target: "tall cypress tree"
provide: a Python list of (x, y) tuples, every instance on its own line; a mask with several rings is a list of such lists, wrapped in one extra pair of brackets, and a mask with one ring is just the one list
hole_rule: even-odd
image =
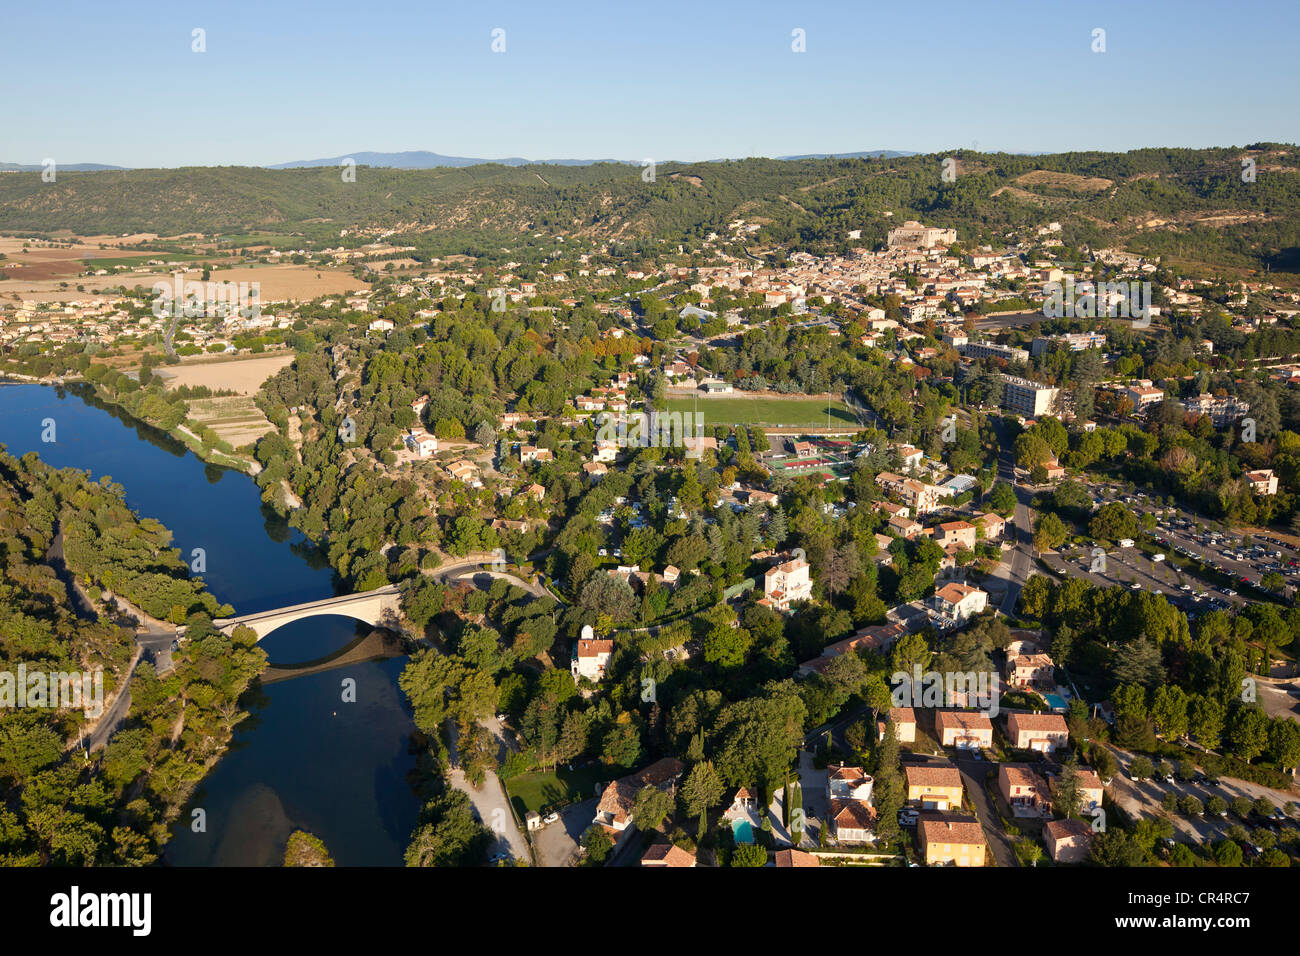
[(885, 735), (877, 747), (874, 780), (875, 807), (877, 811), (877, 834), (884, 839), (893, 839), (899, 835), (897, 816), (904, 803), (904, 793), (899, 767), (899, 748), (896, 728), (893, 720), (890, 716), (886, 722)]

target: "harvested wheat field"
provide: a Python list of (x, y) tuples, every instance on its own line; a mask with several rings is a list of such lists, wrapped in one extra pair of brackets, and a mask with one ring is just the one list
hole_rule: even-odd
[(232, 390), (243, 396), (254, 396), (264, 381), (291, 363), (295, 356), (294, 352), (287, 350), (268, 354), (225, 359), (206, 359), (157, 368), (155, 373), (165, 379), (169, 388), (183, 385), (194, 386), (206, 386), (214, 390)]
[[(344, 294), (368, 289), (370, 284), (354, 277), (350, 271), (337, 270), (295, 265), (256, 265), (214, 270), (209, 279), (213, 282), (259, 283), (260, 301), (309, 301), (320, 296)], [(202, 281), (202, 276), (199, 271), (185, 272), (184, 281)], [(147, 285), (155, 281), (171, 281), (171, 274), (148, 278)]]

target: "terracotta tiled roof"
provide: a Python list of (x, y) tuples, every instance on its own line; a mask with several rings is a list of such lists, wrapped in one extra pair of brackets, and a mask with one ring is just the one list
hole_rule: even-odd
[(864, 778), (864, 772), (861, 767), (857, 767), (845, 765), (829, 765), (827, 769), (829, 779), (834, 780), (841, 780), (856, 781)]
[(775, 857), (775, 864), (778, 868), (801, 867), (819, 867), (819, 859), (813, 854), (794, 849), (784, 849), (776, 852)]
[(1087, 840), (1091, 838), (1091, 827), (1082, 821), (1073, 819), (1051, 820), (1044, 825), (1044, 831), (1054, 840), (1058, 841), (1066, 837), (1082, 837)]
[(916, 718), (915, 709), (908, 707), (896, 708), (889, 708), (888, 715), (893, 720), (896, 725), (911, 724), (916, 724)]
[(1098, 774), (1091, 770), (1081, 769), (1077, 771), (1077, 780), (1079, 788), (1085, 790), (1104, 790), (1102, 782)]
[(947, 765), (925, 765), (907, 764), (904, 768), (906, 781), (909, 786), (948, 787), (962, 787), (962, 781), (960, 773), (955, 766)]
[(918, 823), (919, 837), (923, 843), (984, 845), (985, 837), (981, 827), (976, 819), (961, 817), (930, 817), (920, 819)]
[(966, 597), (979, 591), (980, 589), (969, 587), (959, 583), (954, 582), (945, 586), (937, 592), (937, 596), (943, 600), (953, 604), (957, 604)]
[(1012, 713), (1008, 719), (1008, 726), (1014, 736), (1020, 730), (1033, 732), (1052, 733), (1067, 733), (1068, 729), (1064, 718), (1058, 714), (1034, 714)]
[(1010, 786), (1014, 786), (1034, 788), (1041, 793), (1045, 786), (1045, 781), (1035, 771), (1025, 764), (1002, 764), (999, 768), (999, 774), (1003, 776)]
[(852, 829), (874, 829), (876, 815), (874, 809), (862, 801), (831, 799), (830, 804), (830, 814), (837, 827), (844, 827)]
[(693, 867), (696, 862), (695, 856), (689, 852), (669, 843), (659, 843), (651, 846), (646, 850), (641, 859), (641, 866), (660, 865), (667, 867)]
[(986, 730), (992, 730), (992, 721), (986, 716), (977, 712), (965, 711), (939, 711), (936, 715), (936, 724), (941, 731), (947, 729)]

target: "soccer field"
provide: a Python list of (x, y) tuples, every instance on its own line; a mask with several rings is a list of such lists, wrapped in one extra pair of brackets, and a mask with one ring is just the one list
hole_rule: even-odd
[[(738, 397), (702, 397), (697, 400), (690, 398), (675, 398), (668, 401), (669, 411), (687, 414), (697, 411), (703, 416), (705, 428), (726, 425), (740, 424), (779, 427), (784, 426), (826, 427), (828, 423), (828, 404), (816, 399), (761, 399)], [(841, 402), (834, 401), (829, 404), (829, 423), (831, 427), (857, 425), (857, 419), (851, 410)]]

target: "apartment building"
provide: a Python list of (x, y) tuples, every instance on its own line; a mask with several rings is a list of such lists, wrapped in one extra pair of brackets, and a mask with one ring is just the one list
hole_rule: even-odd
[(977, 530), (975, 526), (961, 520), (956, 520), (939, 524), (930, 530), (934, 543), (945, 549), (952, 548), (964, 548), (971, 551), (975, 548), (977, 537)]
[(1060, 390), (1031, 380), (1008, 376), (1005, 377), (1002, 406), (1008, 412), (1028, 418), (1035, 418), (1053, 412), (1057, 403)]
[(1189, 399), (1183, 403), (1186, 411), (1190, 414), (1208, 416), (1215, 427), (1224, 427), (1230, 425), (1250, 412), (1250, 404), (1234, 396), (1226, 396), (1216, 397), (1206, 392)]
[(1135, 411), (1140, 413), (1149, 407), (1164, 402), (1165, 394), (1162, 389), (1154, 388), (1149, 381), (1125, 388), (1121, 394), (1132, 402)]
[(982, 341), (968, 341), (957, 349), (964, 357), (975, 358), (995, 358), (1002, 359), (1008, 362), (1027, 362), (1030, 356), (1028, 351), (1021, 348)]
[(895, 494), (911, 509), (913, 514), (920, 516), (938, 509), (940, 500), (947, 495), (947, 490), (912, 478), (906, 478), (893, 472), (879, 472), (876, 477), (876, 482), (886, 493)]
[(1077, 352), (1093, 348), (1101, 349), (1105, 347), (1108, 338), (1104, 333), (1088, 331), (1090, 332), (1070, 333), (1047, 336), (1038, 336), (1031, 341), (1030, 353), (1033, 357), (1037, 357), (1051, 350), (1058, 344), (1064, 345), (1069, 351)]

